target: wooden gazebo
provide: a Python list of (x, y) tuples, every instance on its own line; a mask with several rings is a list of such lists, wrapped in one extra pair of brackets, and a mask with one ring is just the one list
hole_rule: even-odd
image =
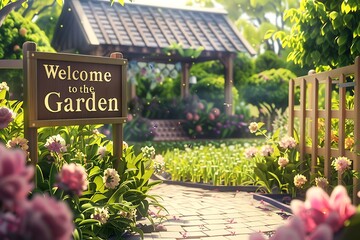
[[(220, 60), (225, 66), (225, 113), (231, 114), (232, 110), (233, 60), (238, 52), (245, 52), (253, 55), (255, 53), (251, 46), (246, 42), (232, 25), (224, 11), (187, 8), (167, 8), (158, 6), (128, 3), (123, 6), (118, 4), (110, 5), (108, 0), (66, 0), (52, 42), (55, 49), (61, 52), (75, 52), (92, 55), (107, 56), (112, 52), (122, 52), (125, 58), (141, 62), (150, 62), (175, 63), (180, 62), (182, 66), (181, 96), (185, 98), (189, 93), (189, 70), (192, 63), (213, 60)], [(204, 48), (199, 57), (181, 55), (177, 51), (169, 52), (169, 46), (181, 43), (182, 50)]]

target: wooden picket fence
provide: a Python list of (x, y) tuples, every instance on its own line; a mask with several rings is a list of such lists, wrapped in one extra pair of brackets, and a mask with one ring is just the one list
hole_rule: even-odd
[[(341, 156), (345, 156), (352, 160), (353, 164), (353, 170), (360, 172), (360, 88), (359, 79), (360, 81), (360, 59), (358, 56), (353, 65), (348, 66), (325, 72), (312, 74), (291, 80), (289, 84), (289, 122), (288, 135), (293, 136), (295, 129), (299, 136), (299, 145), (300, 159), (304, 162), (306, 155), (311, 154), (311, 174), (315, 173), (318, 161), (318, 156), (324, 157), (324, 177), (329, 178), (331, 174), (331, 163), (334, 158)], [(346, 139), (345, 126), (346, 121), (354, 123), (354, 140), (355, 144), (353, 150), (345, 149), (345, 137)], [(338, 119), (338, 148), (332, 147), (331, 124), (334, 119)], [(354, 107), (350, 109), (346, 106), (346, 88), (352, 88), (354, 95)], [(360, 188), (359, 179), (353, 179), (353, 202), (359, 202), (356, 195)], [(319, 145), (319, 119), (321, 119), (321, 127), (326, 130), (320, 147)], [(332, 102), (332, 94), (333, 90), (338, 90), (338, 105)], [(296, 105), (295, 100), (295, 95), (298, 89), (300, 90), (300, 105)], [(299, 127), (295, 128), (295, 123), (298, 117)], [(311, 145), (306, 144), (311, 141)], [(324, 104), (319, 104), (321, 102), (324, 101)]]

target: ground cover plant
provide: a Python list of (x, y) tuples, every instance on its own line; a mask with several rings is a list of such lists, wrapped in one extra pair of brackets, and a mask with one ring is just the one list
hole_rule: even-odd
[(242, 144), (226, 145), (224, 143), (217, 147), (214, 145), (210, 144), (198, 146), (186, 146), (184, 150), (177, 149), (169, 150), (163, 155), (165, 166), (165, 171), (170, 174), (172, 180), (198, 182), (216, 185), (238, 186), (241, 185), (253, 185), (255, 177), (254, 174), (254, 168), (256, 165), (256, 160), (248, 159), (246, 155), (246, 149), (252, 146), (249, 144)]
[[(106, 136), (98, 131), (101, 125), (69, 126), (42, 128), (38, 130), (38, 150), (39, 160), (36, 166), (30, 164), (28, 156), (28, 142), (23, 136), (23, 119), (22, 102), (8, 99), (9, 87), (4, 82), (0, 86), (0, 213), (0, 239), (26, 239), (29, 235), (31, 239), (69, 239), (71, 235), (73, 239), (121, 239), (127, 234), (137, 232), (142, 235), (142, 231), (137, 224), (137, 219), (144, 217), (152, 218), (148, 213), (150, 206), (160, 207), (156, 198), (147, 192), (159, 181), (149, 182), (154, 170), (154, 163), (155, 149), (151, 147), (143, 147), (139, 154), (135, 154), (132, 146), (123, 145), (124, 151), (119, 166), (114, 168), (113, 144)], [(32, 221), (36, 214), (37, 221)]]

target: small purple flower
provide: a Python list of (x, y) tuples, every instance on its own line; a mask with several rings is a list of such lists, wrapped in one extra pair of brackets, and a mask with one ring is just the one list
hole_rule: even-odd
[(4, 129), (4, 128), (8, 127), (9, 123), (13, 121), (15, 117), (15, 113), (14, 115), (13, 111), (6, 107), (0, 107), (0, 129)]
[(66, 143), (64, 139), (58, 134), (53, 136), (49, 138), (48, 138), (44, 146), (47, 148), (48, 148), (49, 151), (59, 153), (68, 151), (67, 150)]

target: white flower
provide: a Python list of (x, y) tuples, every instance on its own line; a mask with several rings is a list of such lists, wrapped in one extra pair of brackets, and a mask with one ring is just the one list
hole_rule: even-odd
[(107, 168), (104, 172), (103, 181), (105, 185), (107, 188), (112, 189), (117, 188), (115, 187), (119, 185), (120, 178), (116, 170), (111, 168)]
[(294, 181), (294, 185), (299, 188), (302, 188), (305, 184), (307, 182), (307, 178), (303, 175), (301, 174), (297, 174), (296, 176), (295, 174)]
[(248, 128), (249, 128), (250, 132), (251, 133), (255, 133), (258, 129), (258, 124), (255, 122), (251, 122)]
[(108, 210), (108, 209), (103, 207), (103, 208), (96, 207), (94, 210), (94, 212), (91, 216), (91, 218), (95, 219), (99, 221), (100, 221), (101, 224), (105, 224), (109, 218), (110, 216)]
[(0, 92), (3, 90), (9, 91), (9, 88), (6, 82), (2, 82), (0, 85)]
[(146, 146), (144, 147), (142, 147), (141, 150), (143, 154), (143, 157), (146, 158), (152, 159), (153, 158), (155, 154), (155, 150), (153, 146), (150, 147)]
[(99, 156), (104, 157), (106, 153), (106, 147), (102, 146), (101, 145), (98, 149), (98, 155), (101, 155)]
[(339, 157), (333, 160), (331, 165), (333, 166), (335, 170), (341, 173), (345, 172), (345, 171), (351, 167), (351, 160), (346, 157)]
[(278, 161), (278, 165), (283, 168), (287, 166), (286, 165), (289, 163), (289, 159), (284, 157), (279, 157)]
[(246, 149), (245, 148), (244, 154), (246, 158), (251, 158), (255, 156), (258, 150), (256, 150), (258, 149), (254, 147), (250, 147)]

